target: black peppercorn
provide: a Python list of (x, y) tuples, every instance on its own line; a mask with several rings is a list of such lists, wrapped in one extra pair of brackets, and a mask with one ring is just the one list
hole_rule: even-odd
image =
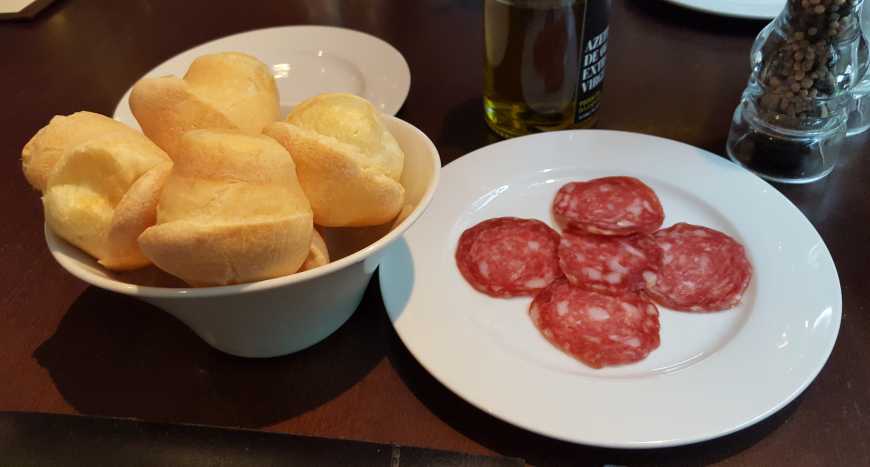
[[(838, 42), (847, 39), (849, 34), (854, 34), (857, 25), (853, 11), (860, 0), (788, 0), (781, 32), (773, 32), (763, 55), (758, 79), (762, 92), (757, 102), (762, 115), (767, 114), (771, 120), (782, 121), (783, 114), (794, 118), (820, 117), (824, 113), (815, 101), (830, 98), (841, 90), (842, 84), (835, 77), (841, 70), (836, 46)], [(776, 95), (776, 99), (766, 98), (767, 94)]]

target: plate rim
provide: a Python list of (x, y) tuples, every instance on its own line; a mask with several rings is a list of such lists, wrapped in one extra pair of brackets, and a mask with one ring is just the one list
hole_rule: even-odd
[(738, 11), (710, 7), (692, 0), (663, 0), (669, 3), (698, 12), (714, 15), (743, 19), (767, 21), (775, 19), (779, 14), (784, 6), (779, 8), (775, 14), (771, 15), (762, 14), (742, 13)]
[(181, 56), (202, 47), (206, 47), (216, 42), (232, 39), (247, 35), (282, 30), (295, 30), (300, 31), (304, 29), (325, 31), (336, 34), (357, 34), (382, 46), (398, 59), (396, 64), (403, 68), (401, 90), (397, 95), (401, 95), (394, 105), (386, 106), (382, 112), (393, 116), (397, 115), (406, 101), (410, 91), (412, 78), (407, 60), (401, 52), (391, 43), (379, 37), (366, 32), (350, 28), (327, 25), (302, 24), (298, 25), (285, 25), (251, 29), (214, 38), (187, 48), (176, 53), (157, 64), (135, 79), (117, 101), (113, 111), (113, 118), (118, 119), (120, 114), (129, 109), (129, 97), (134, 85), (140, 80), (154, 74), (156, 70)]
[[(388, 298), (383, 301), (392, 325), (404, 345), (422, 367), (440, 383), (466, 402), (500, 420), (528, 431), (562, 441), (600, 447), (623, 449), (643, 449), (673, 447), (697, 443), (729, 435), (762, 421), (794, 401), (818, 376), (829, 360), (837, 341), (842, 323), (842, 287), (836, 265), (826, 244), (816, 228), (792, 202), (768, 183), (750, 172), (744, 171), (756, 183), (760, 182), (768, 187), (777, 201), (793, 212), (821, 243), (824, 252), (831, 265), (831, 279), (836, 286), (836, 296), (832, 298), (832, 311), (830, 330), (825, 336), (824, 345), (817, 349), (819, 357), (815, 366), (806, 366), (799, 383), (791, 387), (791, 391), (783, 396), (775, 396), (779, 401), (751, 417), (727, 428), (711, 430), (699, 436), (649, 441), (605, 441), (584, 439), (562, 435), (538, 426), (532, 426), (502, 410), (489, 408), (486, 404), (468, 397), (447, 378), (439, 374), (421, 353), (425, 350), (414, 346), (410, 337), (404, 334), (396, 319), (406, 310), (392, 310)], [(725, 162), (729, 161), (703, 149), (678, 141), (646, 134), (614, 130), (564, 130), (560, 131), (525, 136), (520, 138), (544, 138), (557, 133), (571, 133), (593, 137), (597, 134), (648, 138), (669, 144), (675, 144), (694, 151), (703, 153), (706, 157), (714, 157)], [(443, 179), (444, 183), (451, 177), (450, 166), (467, 157), (482, 151), (492, 151), (490, 147), (519, 140), (515, 138), (510, 140), (504, 140), (479, 148), (460, 157), (443, 167)], [(402, 244), (407, 245), (407, 232), (404, 238), (384, 254), (378, 276), (384, 279), (385, 270), (390, 270), (394, 250)], [(385, 298), (390, 293), (385, 286), (386, 280), (380, 280), (380, 291)]]

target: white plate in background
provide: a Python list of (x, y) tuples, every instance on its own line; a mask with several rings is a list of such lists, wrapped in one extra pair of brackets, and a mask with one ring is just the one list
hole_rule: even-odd
[[(368, 34), (344, 28), (317, 26), (286, 26), (249, 31), (221, 38), (196, 46), (169, 59), (148, 72), (144, 77), (156, 77), (170, 75), (183, 76), (194, 59), (201, 55), (229, 51), (245, 53), (256, 57), (269, 66), (275, 77), (280, 96), (281, 116), (285, 116), (291, 107), (306, 98), (325, 92), (349, 92), (368, 99), (383, 113), (395, 115), (404, 103), (410, 88), (410, 70), (403, 56), (389, 43)], [(129, 108), (130, 88), (116, 106), (113, 118), (137, 126)]]
[(702, 12), (725, 16), (761, 20), (769, 20), (774, 18), (782, 11), (786, 4), (786, 0), (665, 0), (671, 3)]
[[(578, 130), (538, 134), (499, 142), (461, 157), (443, 168), (441, 184), (426, 214), (385, 255), (380, 267), (380, 285), (387, 311), (400, 338), (418, 361), (440, 382), (472, 404), (507, 422), (553, 438), (591, 445), (622, 448), (664, 447), (693, 443), (725, 435), (758, 422), (786, 405), (805, 389), (823, 367), (835, 343), (841, 319), (841, 291), (834, 263), (822, 239), (801, 212), (771, 185), (725, 159), (685, 144), (650, 136), (612, 131)], [(484, 219), (502, 216), (535, 217), (553, 226), (549, 208), (554, 194), (565, 182), (612, 175), (638, 176), (658, 193), (666, 212), (665, 226), (680, 222), (699, 223), (725, 232), (744, 244), (755, 273), (741, 304), (733, 310), (705, 314), (676, 312), (661, 308), (661, 346), (640, 363), (597, 370), (585, 366), (549, 344), (528, 319), (529, 298), (495, 299), (472, 290), (457, 270), (453, 255), (461, 232)]]

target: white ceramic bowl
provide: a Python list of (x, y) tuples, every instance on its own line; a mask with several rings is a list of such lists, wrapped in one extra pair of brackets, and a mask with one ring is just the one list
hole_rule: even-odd
[(271, 357), (289, 354), (316, 344), (338, 329), (355, 311), (386, 247), (399, 238), (417, 219), (430, 203), (439, 179), (440, 157), (430, 138), (413, 126), (393, 116), (384, 116), (384, 122), (400, 144), (406, 156), (401, 182), (406, 189), (407, 200), (415, 204), (413, 211), (398, 225), (384, 233), (385, 229), (338, 229), (324, 233), (333, 255), (343, 256), (342, 249), (355, 251), (319, 268), (287, 276), (246, 284), (200, 288), (175, 288), (138, 285), (120, 280), (118, 276), (102, 268), (94, 259), (57, 236), (46, 226), (45, 235), (49, 250), (61, 266), (78, 278), (94, 286), (140, 299), (168, 312), (186, 324), (210, 345), (226, 353), (246, 357)]

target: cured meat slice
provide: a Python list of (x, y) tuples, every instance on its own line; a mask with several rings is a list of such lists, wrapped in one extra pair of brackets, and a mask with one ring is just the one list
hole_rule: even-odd
[(648, 296), (661, 305), (675, 310), (707, 312), (724, 310), (735, 307), (740, 301), (751, 279), (752, 269), (742, 245), (724, 233), (706, 227), (683, 223), (679, 223), (657, 232), (653, 236), (662, 253), (658, 271), (644, 271)]
[(568, 229), (575, 229), (586, 233), (606, 235), (628, 235), (636, 233), (653, 233), (660, 227), (664, 219), (664, 213), (661, 203), (653, 190), (641, 181), (633, 177), (616, 176), (595, 179), (583, 182), (572, 182), (565, 185), (557, 192), (553, 202), (553, 212), (556, 222)]
[(458, 267), (463, 276), (476, 290), (494, 297), (505, 297), (533, 295), (561, 276), (557, 254), (560, 236), (557, 232), (539, 220), (503, 217), (484, 221), (466, 230), (460, 237), (455, 255)]
[(608, 295), (572, 286), (566, 279), (559, 279), (537, 294), (530, 306), (529, 313), (534, 324), (546, 339), (558, 348), (593, 368), (631, 363), (641, 360), (660, 345), (658, 311), (655, 305), (636, 294)]
[(651, 236), (639, 234), (621, 237), (580, 234), (565, 231), (559, 246), (559, 260), (562, 271), (573, 285), (588, 289), (614, 294), (640, 291), (644, 286), (643, 271), (656, 271), (662, 253)]

